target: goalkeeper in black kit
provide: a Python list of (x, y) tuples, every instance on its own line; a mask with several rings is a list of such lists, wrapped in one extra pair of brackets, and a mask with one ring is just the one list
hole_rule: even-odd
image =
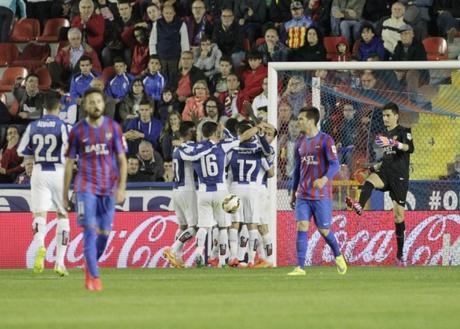
[(393, 103), (388, 103), (382, 109), (383, 121), (387, 131), (384, 135), (377, 135), (374, 142), (383, 149), (383, 156), (381, 162), (374, 166), (372, 172), (368, 177), (362, 187), (359, 202), (357, 202), (348, 197), (346, 199), (347, 206), (353, 209), (358, 215), (362, 214), (366, 203), (369, 199), (374, 188), (383, 191), (388, 191), (393, 202), (393, 207), (397, 248), (396, 265), (401, 266), (405, 266), (405, 262), (403, 258), (404, 236), (405, 229), (404, 216), (406, 197), (408, 189), (409, 179), (409, 174), (410, 154), (414, 152), (414, 146), (410, 128), (403, 127), (398, 124), (399, 114), (399, 109), (397, 105)]

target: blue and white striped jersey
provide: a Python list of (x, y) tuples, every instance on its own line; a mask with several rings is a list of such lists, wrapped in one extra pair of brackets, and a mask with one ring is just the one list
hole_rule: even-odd
[(174, 182), (174, 189), (180, 189), (186, 191), (195, 191), (194, 171), (193, 166), (191, 161), (184, 160), (184, 158), (188, 158), (189, 154), (193, 151), (193, 147), (194, 147), (196, 143), (189, 141), (174, 149), (172, 157), (175, 175)]

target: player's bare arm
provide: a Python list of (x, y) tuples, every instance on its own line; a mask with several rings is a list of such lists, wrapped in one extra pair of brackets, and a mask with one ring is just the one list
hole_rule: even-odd
[(65, 169), (64, 174), (63, 205), (65, 209), (69, 210), (69, 195), (68, 195), (73, 174), (73, 170), (75, 162), (75, 160), (74, 159), (66, 158)]
[(127, 170), (127, 164), (126, 155), (124, 154), (119, 154), (117, 158), (119, 169), (119, 183), (118, 188), (116, 194), (116, 203), (121, 203), (124, 201), (125, 197), (126, 190)]

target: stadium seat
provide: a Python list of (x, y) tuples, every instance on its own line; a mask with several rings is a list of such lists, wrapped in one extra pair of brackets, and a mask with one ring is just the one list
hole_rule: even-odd
[(257, 47), (265, 43), (265, 38), (263, 37), (261, 37), (256, 40), (256, 45)]
[(27, 68), (28, 72), (33, 72), (37, 69), (44, 65), (46, 60), (50, 55), (51, 51), (50, 46), (46, 43), (39, 43), (35, 42), (29, 42), (24, 49), (17, 59), (12, 64), (12, 66), (18, 66)]
[(323, 43), (327, 53), (327, 59), (330, 60), (333, 56), (337, 54), (337, 50), (336, 45), (340, 42), (346, 43), (348, 48), (348, 43), (347, 39), (343, 36), (328, 36), (323, 38)]
[(40, 35), (40, 24), (39, 20), (35, 19), (22, 19), (17, 21), (14, 25), (12, 32), (10, 36), (10, 42), (26, 42), (34, 40)]
[(0, 66), (9, 66), (17, 59), (19, 55), (19, 51), (16, 45), (12, 43), (3, 43), (1, 44), (0, 45)]
[(115, 76), (116, 73), (113, 67), (111, 66), (104, 68), (100, 77), (102, 81), (103, 81), (105, 85), (107, 85), (111, 78)]
[(244, 51), (248, 52), (249, 51), (251, 50), (250, 42), (249, 39), (245, 38), (243, 42), (243, 47)]
[(52, 83), (52, 80), (49, 72), (46, 66), (43, 66), (34, 72), (37, 74), (39, 78), (39, 89), (42, 90), (49, 90)]
[(27, 76), (28, 72), (26, 68), (22, 67), (8, 67), (3, 73), (2, 77), (0, 80), (0, 92), (11, 92), (16, 81), (16, 78), (19, 77), (25, 78)]
[(448, 49), (447, 42), (444, 38), (440, 37), (428, 37), (423, 40), (423, 44), (425, 49), (427, 53), (427, 59), (429, 60), (433, 60), (437, 61), (442, 60), (447, 60), (448, 58)]
[(39, 41), (46, 42), (58, 42), (59, 38), (60, 30), (63, 27), (70, 27), (70, 22), (65, 18), (53, 18), (46, 21), (42, 35), (37, 37), (38, 42)]

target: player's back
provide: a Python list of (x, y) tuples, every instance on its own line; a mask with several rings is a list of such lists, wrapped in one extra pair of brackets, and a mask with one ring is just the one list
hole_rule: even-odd
[(231, 154), (230, 165), (233, 182), (232, 184), (247, 185), (258, 185), (262, 184), (263, 176), (266, 170), (268, 170), (268, 163), (263, 157), (261, 152), (256, 142), (246, 142), (240, 144), (240, 146), (234, 149)]
[(39, 166), (42, 171), (51, 171), (55, 170), (57, 166), (62, 166), (64, 162), (64, 156), (65, 148), (68, 142), (69, 126), (57, 116), (53, 115), (44, 115), (44, 116), (29, 124), (22, 138), (18, 148), (18, 153), (24, 155), (33, 156), (35, 166)]
[(194, 171), (192, 162), (183, 159), (186, 157), (182, 156), (191, 152), (195, 143), (193, 142), (188, 142), (175, 149), (172, 156), (174, 168), (175, 175), (174, 182), (174, 189), (178, 189), (186, 191), (195, 191)]

